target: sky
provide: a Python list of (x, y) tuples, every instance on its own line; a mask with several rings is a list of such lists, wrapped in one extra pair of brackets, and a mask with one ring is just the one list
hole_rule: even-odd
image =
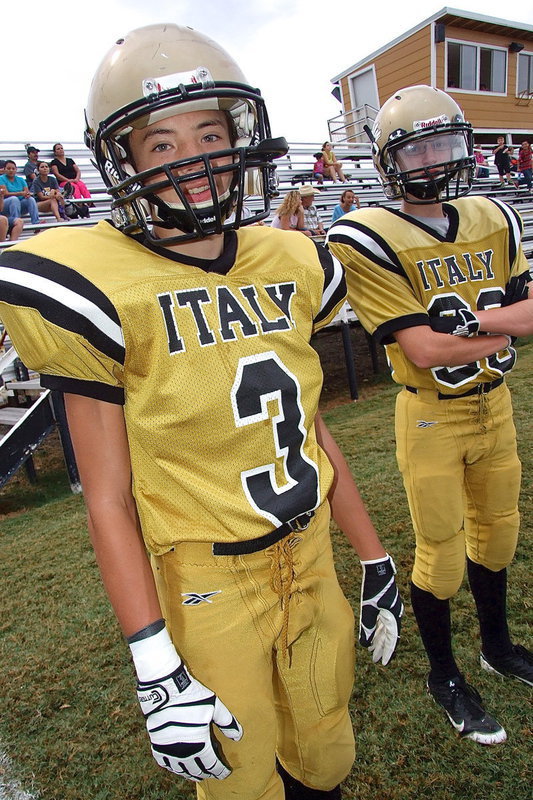
[[(62, 0), (28, 0), (21, 6), (4, 0), (1, 13), (2, 25), (3, 101), (0, 128), (0, 141), (14, 143), (57, 141), (81, 142), (83, 138), (83, 113), (93, 73), (114, 41), (132, 29), (157, 22), (171, 22), (192, 27), (216, 40), (236, 59), (251, 85), (259, 88), (266, 100), (273, 136), (285, 136), (289, 142), (321, 142), (328, 137), (327, 120), (341, 112), (341, 106), (331, 95), (331, 78), (443, 8), (438, 1), (423, 4), (418, 0), (385, 0), (360, 3), (336, 0), (329, 11), (327, 2), (309, 0), (209, 0), (96, 0), (66, 3)], [(533, 25), (533, 0), (461, 0), (449, 7)]]

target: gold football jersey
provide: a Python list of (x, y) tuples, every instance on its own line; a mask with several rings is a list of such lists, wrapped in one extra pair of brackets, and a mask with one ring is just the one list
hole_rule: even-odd
[(463, 307), (473, 311), (500, 306), (509, 278), (529, 270), (521, 245), (522, 224), (518, 214), (502, 202), (481, 197), (470, 197), (443, 204), (450, 225), (446, 234), (442, 235), (419, 219), (388, 208), (364, 209), (350, 213), (332, 225), (328, 234), (328, 247), (346, 268), (350, 304), (363, 325), (377, 340), (385, 345), (394, 381), (419, 388), (437, 389), (444, 394), (461, 394), (478, 383), (496, 380), (512, 368), (517, 357), (513, 347), (479, 361), (456, 367), (417, 368), (407, 357), (394, 338), (395, 331), (410, 327), (429, 324), (428, 317), (452, 314)]
[(31, 368), (40, 372), (45, 386), (124, 405), (133, 472), (134, 491), (146, 545), (158, 555), (182, 540), (230, 542), (258, 538), (324, 501), (332, 481), (332, 468), (316, 441), (314, 425), (322, 383), (320, 361), (309, 341), (313, 332), (329, 323), (345, 299), (344, 271), (336, 258), (304, 236), (254, 225), (226, 235), (224, 252), (216, 262), (203, 262), (174, 253), (151, 250), (114, 229), (107, 221), (88, 230), (54, 229), (0, 254), (0, 315), (21, 358)]

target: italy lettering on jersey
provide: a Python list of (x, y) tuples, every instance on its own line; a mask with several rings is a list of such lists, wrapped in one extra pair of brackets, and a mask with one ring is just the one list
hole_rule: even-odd
[(479, 383), (498, 379), (513, 367), (517, 356), (513, 348), (506, 349), (493, 356), (460, 367), (417, 368), (407, 357), (394, 338), (394, 333), (400, 329), (429, 324), (429, 317), (453, 314), (462, 307), (473, 311), (500, 306), (509, 278), (529, 270), (520, 242), (522, 227), (520, 217), (512, 208), (498, 201), (480, 197), (467, 197), (443, 205), (449, 222), (448, 234), (442, 235), (415, 218), (387, 208), (364, 209), (349, 213), (331, 226), (328, 235), (328, 247), (346, 267), (350, 303), (364, 327), (380, 342), (385, 345), (394, 381), (419, 388), (436, 388), (444, 394), (461, 394)]
[(23, 362), (41, 373), (43, 385), (123, 405), (132, 462), (134, 491), (146, 544), (153, 553), (163, 553), (179, 540), (226, 541), (254, 539), (318, 505), (325, 499), (332, 480), (332, 468), (317, 443), (314, 428), (322, 382), (319, 359), (309, 340), (313, 332), (328, 324), (346, 298), (343, 268), (333, 256), (303, 236), (263, 227), (249, 227), (228, 235), (223, 255), (210, 266), (171, 252), (154, 252), (103, 221), (90, 230), (56, 229), (3, 252), (0, 258), (0, 314)]

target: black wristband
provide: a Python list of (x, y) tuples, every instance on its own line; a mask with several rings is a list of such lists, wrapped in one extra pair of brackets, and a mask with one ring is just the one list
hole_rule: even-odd
[(125, 638), (129, 645), (130, 644), (150, 637), (158, 633), (165, 628), (165, 620), (161, 618), (143, 628), (134, 634)]

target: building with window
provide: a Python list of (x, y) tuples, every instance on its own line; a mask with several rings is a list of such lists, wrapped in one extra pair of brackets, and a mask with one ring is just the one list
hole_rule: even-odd
[(333, 92), (344, 108), (341, 115), (328, 122), (332, 141), (362, 141), (363, 125), (373, 119), (381, 104), (400, 87), (416, 84), (426, 84), (445, 90), (454, 97), (473, 126), (478, 143), (493, 144), (498, 134), (504, 133), (510, 142), (518, 143), (526, 136), (533, 138), (533, 25), (507, 21), (449, 8), (445, 8), (333, 78)]

